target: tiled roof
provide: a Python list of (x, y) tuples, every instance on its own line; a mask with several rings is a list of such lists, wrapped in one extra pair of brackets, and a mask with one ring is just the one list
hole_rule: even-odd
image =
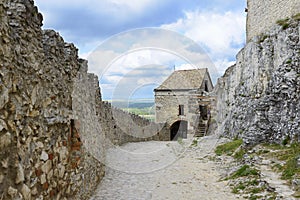
[(190, 89), (197, 89), (201, 87), (204, 78), (207, 71), (207, 68), (202, 68), (202, 69), (182, 70), (175, 71), (155, 90), (163, 90)]

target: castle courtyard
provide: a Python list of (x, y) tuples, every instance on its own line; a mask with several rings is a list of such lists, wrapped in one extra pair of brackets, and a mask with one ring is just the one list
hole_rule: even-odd
[(222, 175), (221, 163), (210, 160), (214, 155), (214, 147), (223, 141), (223, 139), (219, 139), (215, 136), (207, 136), (202, 138), (198, 138), (198, 143), (196, 146), (193, 138), (189, 138), (182, 141), (172, 141), (166, 142), (158, 141), (154, 141), (139, 143), (131, 143), (121, 146), (122, 150), (131, 152), (133, 156), (126, 156), (115, 149), (110, 149), (108, 152), (109, 165), (117, 169), (107, 168), (105, 177), (97, 189), (95, 194), (90, 200), (113, 200), (117, 199), (122, 200), (136, 200), (141, 199), (146, 200), (155, 199), (159, 200), (172, 199), (184, 200), (185, 199), (194, 200), (225, 199), (243, 199), (232, 194), (229, 186), (223, 181), (219, 181)]

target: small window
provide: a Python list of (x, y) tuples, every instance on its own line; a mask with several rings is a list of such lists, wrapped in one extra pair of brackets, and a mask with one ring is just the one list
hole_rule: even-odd
[(209, 92), (208, 85), (208, 80), (205, 80), (205, 91), (208, 92)]
[(179, 105), (179, 115), (184, 115), (184, 105)]

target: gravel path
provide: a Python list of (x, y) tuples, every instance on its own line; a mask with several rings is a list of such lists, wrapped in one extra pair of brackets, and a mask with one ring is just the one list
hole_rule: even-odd
[(219, 167), (212, 161), (208, 158), (213, 155), (213, 149), (220, 140), (212, 136), (207, 137), (199, 138), (198, 145), (192, 145), (193, 137), (179, 142), (153, 142), (129, 143), (118, 148), (108, 150), (106, 175), (90, 200), (146, 200), (150, 199), (157, 200), (163, 200), (167, 199), (178, 200), (208, 200), (239, 199), (230, 192), (230, 189), (225, 182), (219, 182), (220, 174)]

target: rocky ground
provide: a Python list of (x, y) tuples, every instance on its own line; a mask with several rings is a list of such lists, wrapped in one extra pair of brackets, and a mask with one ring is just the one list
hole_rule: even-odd
[(155, 142), (129, 143), (118, 148), (108, 150), (106, 176), (99, 186), (91, 200), (113, 200), (118, 199), (123, 200), (153, 199), (157, 200), (174, 199), (182, 200), (217, 199), (243, 199), (237, 195), (232, 194), (227, 181), (220, 181), (221, 175), (225, 173), (220, 162), (214, 161), (214, 147), (225, 140), (213, 136), (209, 136), (201, 138), (189, 138), (185, 140), (173, 142)]

